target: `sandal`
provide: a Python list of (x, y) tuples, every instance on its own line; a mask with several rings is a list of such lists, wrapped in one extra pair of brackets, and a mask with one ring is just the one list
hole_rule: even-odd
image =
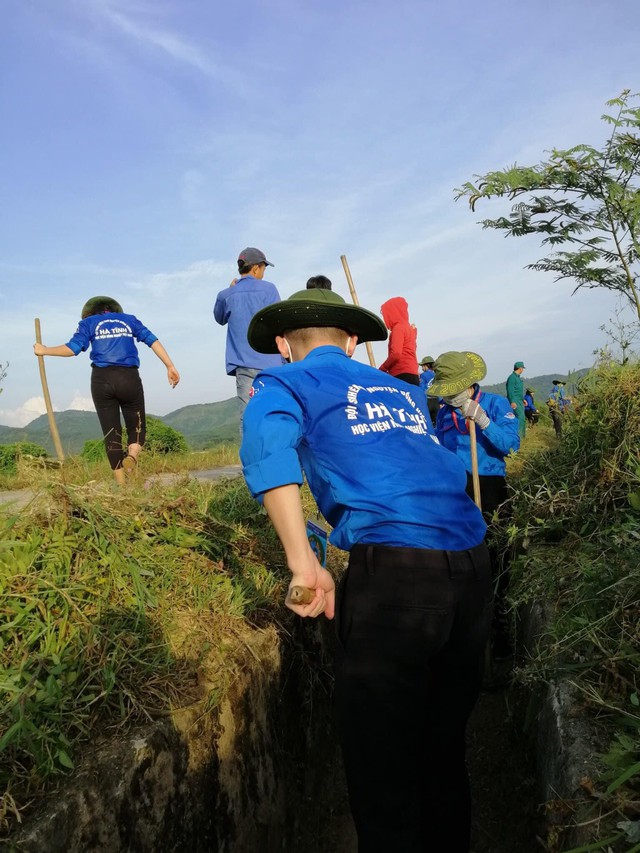
[(137, 463), (137, 459), (130, 455), (126, 455), (122, 462), (122, 468), (127, 472), (131, 472), (136, 469)]

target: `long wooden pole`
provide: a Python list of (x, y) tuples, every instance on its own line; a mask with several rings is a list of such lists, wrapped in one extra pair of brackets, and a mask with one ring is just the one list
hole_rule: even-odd
[[(347, 280), (352, 300), (355, 305), (359, 307), (359, 303), (355, 288), (345, 254), (340, 256), (340, 257)], [(368, 340), (365, 344), (371, 366), (376, 366), (371, 344)]]
[(477, 443), (475, 427), (475, 420), (467, 419), (468, 428), (469, 428), (470, 443), (472, 474), (472, 480), (473, 484), (474, 500), (479, 509), (482, 510), (481, 501), (479, 475), (478, 468)]
[[(46, 375), (43, 356), (38, 356), (38, 360), (40, 376), (50, 429), (55, 449), (60, 462), (64, 462), (65, 457), (54, 416)], [(35, 320), (35, 330), (36, 342), (42, 344), (40, 321), (37, 317)]]

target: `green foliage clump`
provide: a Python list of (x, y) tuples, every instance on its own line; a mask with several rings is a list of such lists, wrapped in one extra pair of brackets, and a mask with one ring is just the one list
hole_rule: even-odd
[(186, 453), (188, 449), (186, 440), (182, 434), (157, 418), (148, 415), (146, 423), (147, 428), (145, 446), (146, 451), (159, 455), (171, 453)]
[(22, 458), (28, 457), (37, 458), (46, 458), (48, 455), (46, 450), (37, 444), (30, 442), (19, 442), (13, 444), (0, 446), (0, 472), (4, 474), (14, 474), (17, 469), (18, 461)]
[(566, 678), (575, 686), (603, 737), (611, 743), (611, 750), (601, 763), (603, 788), (598, 801), (619, 818), (630, 818), (640, 803), (640, 681), (640, 508), (634, 496), (640, 494), (640, 364), (608, 365), (592, 371), (581, 383), (573, 411), (565, 420), (562, 440), (553, 447), (526, 459), (516, 479), (512, 522), (504, 533), (520, 555), (512, 562), (510, 595), (514, 609), (528, 602), (543, 602), (551, 611), (548, 633), (521, 675), (531, 681)]
[(207, 485), (185, 480), (137, 491), (97, 492), (96, 487), (57, 486), (44, 523), (36, 516), (0, 517), (0, 680), (4, 694), (0, 712), (0, 832), (7, 830), (26, 802), (41, 794), (47, 781), (75, 765), (79, 743), (106, 729), (165, 715), (169, 709), (206, 698), (195, 676), (196, 670), (214, 665), (204, 660), (210, 649), (226, 656), (206, 678), (220, 694), (234, 669), (234, 651), (228, 637), (248, 630), (244, 623), (280, 603), (285, 585), (284, 572), (274, 573), (270, 565), (276, 536), (241, 480)]
[(81, 457), (88, 462), (96, 463), (107, 459), (106, 452), (103, 439), (93, 439), (85, 442), (81, 453)]
[[(183, 435), (157, 418), (147, 416), (146, 427), (145, 453), (156, 455), (164, 455), (172, 453), (183, 454), (188, 451), (188, 445)], [(82, 458), (89, 462), (98, 462), (107, 458), (103, 439), (86, 440), (81, 454)], [(127, 440), (126, 431), (123, 431), (123, 443), (126, 447)]]

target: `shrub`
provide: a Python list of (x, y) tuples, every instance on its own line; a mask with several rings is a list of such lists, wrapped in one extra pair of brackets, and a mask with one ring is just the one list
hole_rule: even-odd
[(178, 453), (185, 453), (189, 449), (186, 440), (182, 434), (155, 417), (147, 417), (147, 430), (145, 448), (149, 452), (157, 454)]
[[(183, 453), (188, 452), (188, 445), (183, 435), (157, 418), (148, 416), (145, 446), (145, 451), (154, 454)], [(81, 455), (85, 459), (90, 462), (97, 462), (106, 459), (106, 452), (102, 438), (85, 442)], [(123, 444), (127, 442), (126, 431), (123, 431)]]
[(17, 469), (17, 464), (19, 459), (27, 457), (44, 458), (48, 456), (47, 451), (42, 447), (34, 443), (25, 441), (7, 445), (0, 446), (0, 472), (7, 474), (15, 473)]

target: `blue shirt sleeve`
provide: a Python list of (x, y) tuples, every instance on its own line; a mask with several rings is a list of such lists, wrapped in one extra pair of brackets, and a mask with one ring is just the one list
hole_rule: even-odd
[(139, 342), (147, 344), (150, 347), (158, 338), (136, 318), (136, 324), (132, 331)]
[(74, 353), (77, 357), (79, 353), (87, 350), (90, 344), (90, 332), (88, 324), (85, 320), (81, 320), (73, 336), (66, 344)]
[(228, 288), (218, 293), (213, 311), (216, 322), (224, 326), (228, 321), (229, 317), (229, 312), (227, 305), (226, 295), (229, 289)]
[(247, 406), (243, 416), (243, 436), (240, 454), (245, 479), (252, 495), (261, 500), (265, 492), (278, 487), (294, 483), (301, 486), (303, 477), (297, 449), (302, 439), (304, 417), (301, 407), (289, 389), (272, 376), (261, 374), (254, 382), (254, 395)]
[[(506, 457), (512, 451), (517, 451), (520, 446), (520, 439), (518, 429), (518, 422), (508, 402), (496, 394), (487, 407), (487, 413), (490, 418), (490, 423), (482, 433), (494, 447)], [(480, 398), (480, 405), (484, 402)]]

